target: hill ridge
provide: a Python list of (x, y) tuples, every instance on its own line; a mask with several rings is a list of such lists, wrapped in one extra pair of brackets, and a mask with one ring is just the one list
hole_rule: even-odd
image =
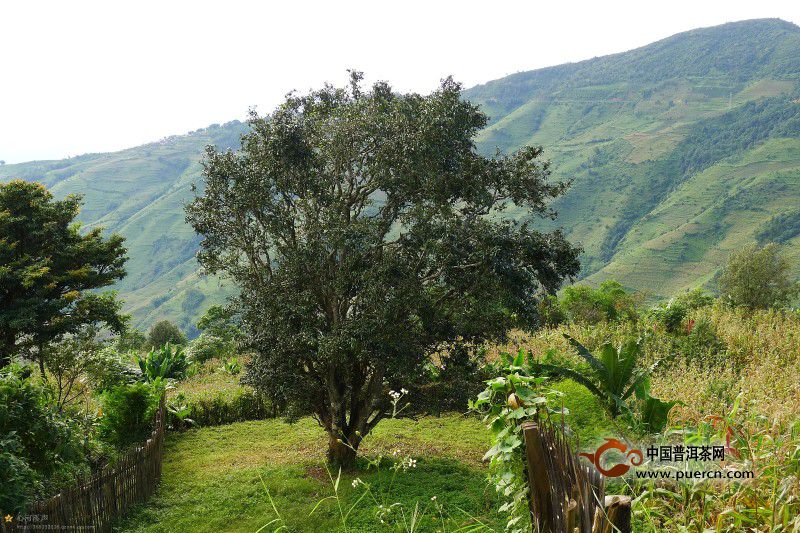
[[(779, 19), (754, 19), (686, 31), (629, 51), (514, 74), (464, 90), (464, 96), (482, 107), (492, 119), (475, 139), (480, 152), (512, 151), (528, 144), (541, 145), (553, 163), (554, 177), (573, 180), (571, 191), (553, 204), (561, 215), (555, 222), (535, 221), (544, 228), (563, 226), (570, 239), (585, 246), (582, 275), (591, 283), (614, 277), (629, 287), (663, 297), (699, 284), (710, 286), (729, 252), (774, 230), (778, 220), (782, 226), (780, 234), (796, 263), (800, 264), (800, 176), (800, 85), (800, 27)], [(247, 124), (233, 121), (116, 152), (86, 154), (67, 159), (0, 166), (0, 181), (16, 177), (44, 182), (57, 196), (83, 192), (86, 201), (80, 220), (88, 226), (104, 225), (108, 231), (122, 231), (129, 248), (129, 276), (117, 286), (139, 326), (145, 327), (163, 316), (174, 319), (189, 332), (204, 309), (231, 294), (217, 279), (200, 277), (194, 255), (199, 239), (184, 222), (183, 205), (191, 198), (190, 183), (200, 181), (200, 162), (205, 144), (235, 148)]]

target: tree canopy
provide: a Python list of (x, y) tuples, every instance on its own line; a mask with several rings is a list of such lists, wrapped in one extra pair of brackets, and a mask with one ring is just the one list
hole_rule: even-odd
[(773, 243), (761, 247), (755, 244), (751, 244), (732, 254), (719, 279), (719, 289), (722, 297), (732, 305), (755, 309), (763, 309), (786, 306), (800, 292), (800, 284), (792, 279), (790, 265), (782, 254), (780, 245)]
[(80, 197), (72, 196), (56, 201), (45, 187), (39, 184), (15, 180), (0, 186), (0, 367), (5, 366), (21, 350), (35, 346), (40, 347), (67, 334), (75, 333), (89, 325), (105, 326), (115, 330), (121, 329), (124, 323), (119, 304), (113, 292), (99, 292), (95, 290), (111, 285), (125, 275), (124, 264), (126, 260), (122, 237), (115, 234), (104, 238), (99, 227), (83, 233), (75, 220), (80, 208)]
[(154, 348), (159, 348), (167, 344), (182, 345), (187, 344), (187, 339), (179, 327), (169, 320), (164, 319), (157, 322), (150, 328), (148, 335), (148, 345)]
[[(482, 157), (476, 152), (472, 136), (488, 122), (477, 107), (461, 99), (461, 86), (447, 78), (432, 95), (399, 95), (381, 81), (365, 92), (359, 73), (353, 73), (348, 88), (327, 87), (301, 96), (293, 94), (269, 116), (250, 115), (251, 131), (242, 138), (242, 150), (221, 152), (208, 146), (204, 163), (204, 188), (187, 208), (187, 219), (203, 238), (197, 258), (208, 272), (224, 273), (239, 285), (238, 310), (254, 356), (247, 369), (246, 380), (269, 395), (290, 416), (313, 414), (330, 435), (329, 458), (346, 464), (353, 459), (360, 440), (386, 415), (386, 390), (411, 384), (433, 351), (445, 354), (454, 344), (474, 346), (489, 338), (501, 338), (511, 327), (533, 328), (538, 324), (537, 296), (556, 291), (564, 279), (578, 273), (578, 250), (558, 231), (542, 233), (531, 228), (528, 219), (556, 216), (547, 205), (566, 190), (567, 183), (549, 181), (548, 163), (540, 159), (542, 149), (530, 147), (508, 156)], [(510, 205), (526, 210), (522, 221), (502, 216)]]

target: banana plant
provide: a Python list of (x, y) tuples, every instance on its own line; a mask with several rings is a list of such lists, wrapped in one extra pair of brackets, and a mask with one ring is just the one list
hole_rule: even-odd
[(626, 402), (634, 393), (642, 402), (642, 422), (649, 430), (660, 431), (665, 426), (668, 412), (676, 402), (664, 402), (650, 395), (648, 376), (658, 363), (645, 370), (637, 365), (642, 349), (640, 340), (629, 340), (616, 347), (609, 343), (603, 345), (598, 356), (593, 355), (586, 347), (565, 333), (565, 338), (575, 347), (578, 353), (588, 364), (590, 369), (587, 375), (565, 366), (541, 363), (531, 363), (534, 370), (564, 377), (581, 384), (602, 401), (614, 419), (626, 409)]
[(181, 346), (172, 346), (169, 342), (159, 349), (151, 349), (149, 353), (143, 357), (137, 355), (137, 362), (142, 373), (142, 377), (149, 382), (153, 381), (158, 378), (173, 378), (177, 379), (184, 376), (188, 366), (188, 361), (185, 352)]

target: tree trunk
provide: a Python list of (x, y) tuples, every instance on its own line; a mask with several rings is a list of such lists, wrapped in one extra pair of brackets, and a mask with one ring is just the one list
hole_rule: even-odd
[(354, 466), (356, 457), (356, 450), (359, 442), (354, 442), (349, 445), (336, 436), (331, 434), (329, 438), (328, 460), (334, 465), (343, 469), (350, 469)]

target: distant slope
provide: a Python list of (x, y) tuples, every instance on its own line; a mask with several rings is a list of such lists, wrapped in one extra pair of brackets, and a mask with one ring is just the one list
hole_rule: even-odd
[(215, 279), (200, 279), (194, 257), (199, 239), (184, 221), (183, 205), (191, 198), (191, 183), (200, 183), (200, 161), (205, 145), (212, 144), (221, 148), (238, 147), (239, 137), (246, 129), (246, 125), (236, 121), (220, 126), (212, 126), (187, 135), (170, 137), (154, 143), (114, 153), (86, 155), (59, 161), (47, 161), (0, 166), (0, 180), (15, 178), (40, 181), (48, 186), (58, 197), (68, 194), (82, 194), (85, 201), (79, 220), (87, 227), (103, 226), (108, 231), (118, 232), (125, 236), (128, 250), (127, 277), (115, 287), (126, 300), (126, 311), (133, 314), (137, 325), (146, 326), (163, 317), (175, 318), (186, 331), (192, 331), (198, 318), (211, 303), (223, 301), (226, 292)]
[[(731, 251), (750, 241), (783, 241), (800, 266), (800, 28), (783, 20), (771, 19), (738, 22), (683, 33), (629, 52), (514, 75), (466, 90), (465, 97), (480, 104), (491, 117), (491, 124), (477, 136), (478, 149), (490, 155), (498, 148), (508, 152), (529, 144), (544, 146), (557, 177), (574, 180), (571, 190), (555, 204), (561, 216), (553, 224), (564, 227), (571, 239), (584, 245), (583, 275), (593, 282), (612, 277), (631, 287), (659, 297), (701, 284), (710, 284)], [(183, 206), (191, 196), (190, 183), (200, 181), (200, 161), (205, 144), (234, 148), (246, 126), (235, 122), (115, 153), (86, 155), (66, 160), (0, 166), (0, 180), (16, 177), (44, 182), (58, 195), (81, 193), (86, 198), (82, 220), (89, 226), (101, 225), (126, 236), (130, 252), (129, 275), (118, 287), (138, 325), (145, 327), (161, 317), (172, 317), (190, 332), (200, 313), (229, 293), (216, 280), (200, 277), (194, 257), (198, 239), (184, 221)]]
[[(628, 286), (660, 297), (712, 280), (732, 249), (756, 238), (772, 220), (798, 225), (798, 218), (789, 216), (800, 206), (796, 141), (800, 136), (800, 28), (778, 19), (737, 22), (683, 33), (630, 52), (510, 76), (464, 91), (467, 98), (481, 104), (492, 116), (492, 122), (478, 137), (479, 149), (490, 154), (498, 147), (509, 152), (527, 144), (543, 145), (554, 164), (555, 177), (573, 179), (573, 186), (566, 196), (555, 203), (560, 215), (555, 224), (564, 226), (571, 239), (584, 245), (583, 274), (593, 282), (613, 276)], [(800, 227), (786, 232), (785, 244), (797, 244)]]

